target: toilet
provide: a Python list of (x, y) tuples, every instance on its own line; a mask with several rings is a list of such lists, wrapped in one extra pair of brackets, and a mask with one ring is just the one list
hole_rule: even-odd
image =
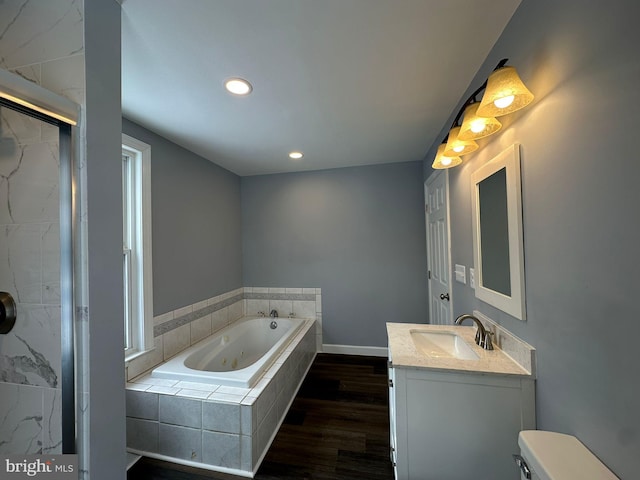
[(520, 455), (514, 455), (514, 459), (520, 468), (522, 480), (618, 480), (616, 476), (574, 436), (552, 432), (535, 430), (528, 430), (519, 432), (518, 444), (520, 448)]

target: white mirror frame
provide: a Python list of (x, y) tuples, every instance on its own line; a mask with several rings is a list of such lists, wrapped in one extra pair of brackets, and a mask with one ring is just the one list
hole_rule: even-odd
[[(475, 278), (476, 283), (475, 294), (477, 298), (511, 315), (520, 320), (526, 320), (523, 231), (521, 190), (520, 157), (520, 151), (519, 144), (514, 144), (499, 154), (472, 174), (472, 207)], [(482, 263), (480, 237), (479, 183), (503, 168), (506, 170), (507, 209), (508, 227), (509, 261), (511, 292), (511, 297), (483, 286)]]

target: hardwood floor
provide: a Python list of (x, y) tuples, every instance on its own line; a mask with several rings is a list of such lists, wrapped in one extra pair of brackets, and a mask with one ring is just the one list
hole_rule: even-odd
[[(393, 472), (389, 457), (389, 427), (386, 358), (322, 354), (318, 354), (255, 478), (259, 480), (393, 480)], [(143, 458), (128, 472), (128, 480), (203, 480), (207, 479), (234, 480), (243, 478), (151, 459)]]

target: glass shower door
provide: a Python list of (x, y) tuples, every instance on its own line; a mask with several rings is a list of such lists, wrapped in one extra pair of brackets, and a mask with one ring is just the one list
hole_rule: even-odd
[[(59, 127), (8, 108), (3, 105), (0, 110), (0, 291), (5, 292), (14, 299), (16, 307), (16, 321), (10, 332), (0, 335), (0, 454), (62, 454), (63, 371), (63, 310), (64, 293), (61, 288), (64, 268), (61, 268), (60, 133)], [(73, 382), (69, 393), (73, 396)]]

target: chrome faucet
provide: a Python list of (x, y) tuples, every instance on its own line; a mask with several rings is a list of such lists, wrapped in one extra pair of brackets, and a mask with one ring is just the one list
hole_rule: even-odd
[(470, 319), (474, 321), (477, 327), (475, 338), (475, 343), (480, 346), (486, 350), (493, 350), (493, 344), (491, 338), (491, 332), (486, 330), (481, 322), (475, 316), (468, 314), (463, 314), (456, 318), (454, 324), (459, 325), (466, 319)]
[(270, 313), (270, 317), (272, 318), (276, 318), (280, 315), (278, 315), (278, 311), (276, 309), (272, 309)]

